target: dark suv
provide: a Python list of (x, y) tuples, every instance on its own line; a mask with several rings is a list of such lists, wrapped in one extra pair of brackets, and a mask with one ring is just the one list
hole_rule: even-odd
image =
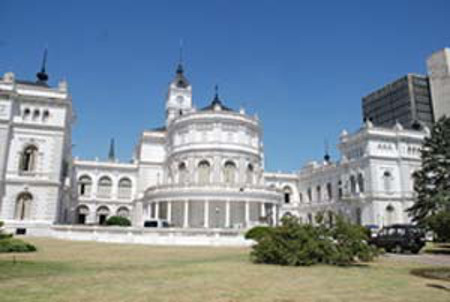
[(407, 250), (415, 254), (419, 252), (421, 248), (425, 245), (425, 233), (420, 229), (416, 226), (408, 224), (395, 224), (384, 227), (378, 232), (377, 236), (370, 239), (370, 243), (375, 245), (380, 248), (384, 248), (388, 252), (402, 253), (403, 251)]

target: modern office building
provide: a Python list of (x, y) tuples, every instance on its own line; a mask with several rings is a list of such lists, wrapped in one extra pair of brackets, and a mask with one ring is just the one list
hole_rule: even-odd
[(373, 92), (362, 99), (363, 116), (364, 120), (369, 120), (376, 126), (393, 127), (397, 122), (406, 128), (414, 128), (423, 125), (430, 126), (434, 121), (433, 109), (429, 84), (428, 77), (414, 74), (409, 74), (400, 78)]
[(441, 50), (434, 53), (428, 58), (427, 63), (428, 72), (429, 76), (433, 107), (434, 115), (436, 120), (445, 115), (450, 116), (450, 48), (445, 48)]

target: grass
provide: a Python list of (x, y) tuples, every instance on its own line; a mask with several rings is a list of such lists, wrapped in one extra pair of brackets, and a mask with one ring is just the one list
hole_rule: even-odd
[(439, 279), (443, 280), (450, 281), (450, 268), (446, 267), (441, 267), (437, 268), (425, 268), (413, 269), (411, 272), (412, 274), (426, 278), (435, 279)]
[[(383, 258), (367, 266), (342, 268), (326, 266), (304, 267), (284, 267), (269, 265), (257, 265), (249, 262), (248, 249), (238, 248), (153, 247), (149, 246), (110, 244), (90, 242), (75, 242), (41, 238), (35, 239), (27, 238), (27, 240), (38, 247), (38, 252), (29, 254), (0, 254), (0, 302), (17, 301), (62, 301), (66, 302), (79, 301), (156, 301), (174, 301), (179, 302), (190, 301), (226, 302), (249, 301), (300, 302), (317, 301), (378, 301), (449, 301), (448, 282), (421, 278), (409, 274), (410, 270), (421, 267), (417, 264)], [(12, 261), (16, 256), (16, 264)]]
[(427, 243), (426, 248), (425, 246), (424, 252), (432, 254), (441, 254), (450, 255), (450, 243)]

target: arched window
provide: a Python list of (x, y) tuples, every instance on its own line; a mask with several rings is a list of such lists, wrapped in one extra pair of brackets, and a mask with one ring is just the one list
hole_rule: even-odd
[(40, 111), (37, 109), (35, 109), (33, 113), (32, 119), (34, 120), (34, 121), (38, 119), (40, 115)]
[(343, 187), (342, 182), (343, 181), (339, 180), (337, 186), (338, 184), (338, 198), (340, 201), (343, 197)]
[(292, 189), (290, 187), (286, 186), (286, 188), (285, 186), (283, 190), (284, 196), (284, 202), (288, 204), (289, 203), (291, 202)]
[(319, 202), (322, 201), (322, 193), (321, 186), (319, 185), (317, 185), (316, 188), (317, 201)]
[(30, 145), (25, 148), (21, 155), (20, 164), (20, 171), (23, 172), (31, 172), (35, 170), (36, 168), (37, 155), (38, 151), (37, 147), (33, 145)]
[(43, 113), (42, 119), (45, 123), (49, 118), (50, 114), (48, 110), (45, 110)]
[(310, 188), (307, 189), (308, 202), (311, 203), (312, 201), (312, 189)]
[(395, 221), (395, 208), (390, 203), (386, 208), (386, 224), (389, 225), (394, 223)]
[(329, 181), (326, 186), (327, 194), (328, 201), (331, 201), (333, 198), (332, 185)]
[(15, 219), (20, 220), (26, 220), (30, 218), (31, 216), (31, 209), (32, 199), (33, 199), (31, 194), (27, 192), (23, 193), (21, 193), (17, 198), (16, 202), (15, 215)]
[(313, 215), (310, 213), (308, 213), (307, 216), (308, 222), (309, 224), (313, 224)]
[(118, 198), (125, 199), (130, 199), (132, 194), (132, 183), (130, 179), (128, 178), (123, 178), (119, 180), (118, 189)]
[(23, 112), (23, 118), (24, 120), (28, 120), (30, 116), (31, 112), (29, 108), (25, 108)]
[(235, 163), (231, 161), (227, 161), (224, 166), (224, 182), (228, 184), (232, 184), (235, 183), (236, 173), (236, 167)]
[(89, 209), (87, 206), (83, 205), (82, 205), (78, 207), (76, 213), (77, 217), (76, 218), (76, 223), (79, 224), (85, 224), (88, 216), (89, 214)]
[(198, 164), (198, 182), (201, 184), (208, 184), (210, 181), (210, 165), (205, 159)]
[(105, 225), (110, 212), (109, 208), (105, 206), (100, 206), (97, 210), (97, 221), (99, 225)]
[(392, 179), (393, 179), (392, 175), (389, 171), (385, 171), (383, 174), (383, 179), (384, 191), (387, 192), (391, 192), (392, 190)]
[(102, 176), (104, 177), (101, 177), (98, 183), (98, 192), (97, 192), (99, 197), (107, 198), (111, 197), (112, 187), (112, 179), (106, 176)]
[(356, 179), (354, 175), (351, 175), (350, 178), (350, 191), (352, 194), (356, 193)]
[(130, 214), (129, 216), (129, 209), (125, 207), (120, 207), (117, 211), (117, 215), (122, 217), (129, 218)]
[(188, 178), (187, 168), (185, 163), (183, 162), (178, 165), (178, 178), (179, 176), (178, 182), (181, 184), (185, 184), (187, 182)]
[(328, 222), (330, 227), (332, 227), (334, 224), (334, 219), (335, 215), (334, 214), (332, 211), (327, 211), (328, 215)]
[(89, 176), (85, 175), (83, 176), (81, 176), (78, 181), (78, 192), (79, 196), (89, 196), (91, 195), (92, 187), (92, 180)]
[(248, 164), (246, 172), (246, 183), (251, 184), (253, 184), (253, 180), (254, 176), (253, 178), (254, 172), (254, 168), (252, 164)]
[(364, 193), (365, 189), (364, 177), (363, 177), (362, 173), (358, 173), (357, 180), (359, 191), (359, 192)]

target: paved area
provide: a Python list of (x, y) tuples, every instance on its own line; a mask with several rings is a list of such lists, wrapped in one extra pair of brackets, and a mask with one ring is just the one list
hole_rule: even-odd
[(442, 266), (450, 266), (450, 255), (446, 255), (426, 254), (425, 253), (416, 255), (412, 254), (395, 254), (389, 253), (381, 257), (384, 257), (397, 261), (413, 262), (417, 263), (431, 266), (435, 265)]

